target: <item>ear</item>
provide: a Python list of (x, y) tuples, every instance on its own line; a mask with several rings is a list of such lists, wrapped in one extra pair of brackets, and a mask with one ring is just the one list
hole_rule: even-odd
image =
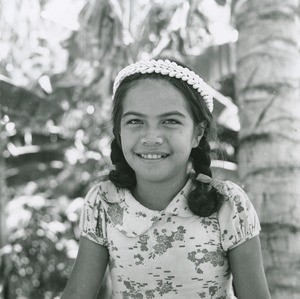
[(206, 125), (207, 124), (206, 121), (204, 121), (196, 125), (195, 130), (195, 136), (193, 142), (193, 146), (191, 147), (196, 148), (198, 146), (203, 136), (205, 131)]

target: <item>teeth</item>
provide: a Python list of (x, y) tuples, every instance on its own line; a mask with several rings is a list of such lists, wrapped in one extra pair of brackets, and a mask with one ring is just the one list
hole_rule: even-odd
[(141, 157), (145, 159), (155, 160), (156, 159), (160, 159), (166, 156), (167, 155), (163, 155), (149, 154), (140, 154)]

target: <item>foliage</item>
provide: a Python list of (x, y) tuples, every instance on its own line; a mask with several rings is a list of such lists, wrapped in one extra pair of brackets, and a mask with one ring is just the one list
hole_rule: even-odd
[(12, 200), (8, 205), (8, 212), (9, 216), (7, 220), (9, 235), (9, 245), (2, 248), (0, 252), (2, 261), (6, 263), (4, 273), (10, 280), (9, 287), (12, 298), (53, 298), (60, 294), (65, 285), (71, 269), (77, 250), (78, 229), (77, 229), (80, 205), (82, 204), (82, 199), (75, 199), (71, 204), (65, 197), (55, 201), (47, 200), (41, 195), (26, 195)]

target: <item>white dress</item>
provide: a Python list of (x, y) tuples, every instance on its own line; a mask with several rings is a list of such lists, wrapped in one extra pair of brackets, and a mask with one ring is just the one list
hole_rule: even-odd
[(192, 213), (188, 207), (186, 198), (193, 187), (191, 178), (163, 211), (153, 211), (143, 206), (134, 198), (129, 190), (116, 188), (112, 182), (106, 178), (90, 190), (87, 194), (81, 216), (80, 225), (83, 236), (97, 243), (107, 247), (109, 251), (109, 266), (113, 292), (113, 299), (135, 298), (139, 299), (162, 298), (166, 299), (185, 298), (191, 299), (196, 298), (233, 299), (232, 276), (228, 262), (228, 251), (249, 239), (259, 234), (260, 226), (257, 215), (248, 197), (240, 187), (229, 181), (219, 181), (218, 190), (224, 194), (225, 200), (220, 210), (208, 217), (200, 217)]

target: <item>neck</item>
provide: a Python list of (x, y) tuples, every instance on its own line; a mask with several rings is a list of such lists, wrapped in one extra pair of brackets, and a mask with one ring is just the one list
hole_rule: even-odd
[(188, 175), (185, 176), (172, 178), (172, 180), (161, 182), (151, 182), (140, 179), (137, 178), (137, 184), (135, 188), (132, 193), (136, 200), (149, 209), (154, 210), (161, 211), (165, 209), (175, 196), (184, 186), (188, 179)]

